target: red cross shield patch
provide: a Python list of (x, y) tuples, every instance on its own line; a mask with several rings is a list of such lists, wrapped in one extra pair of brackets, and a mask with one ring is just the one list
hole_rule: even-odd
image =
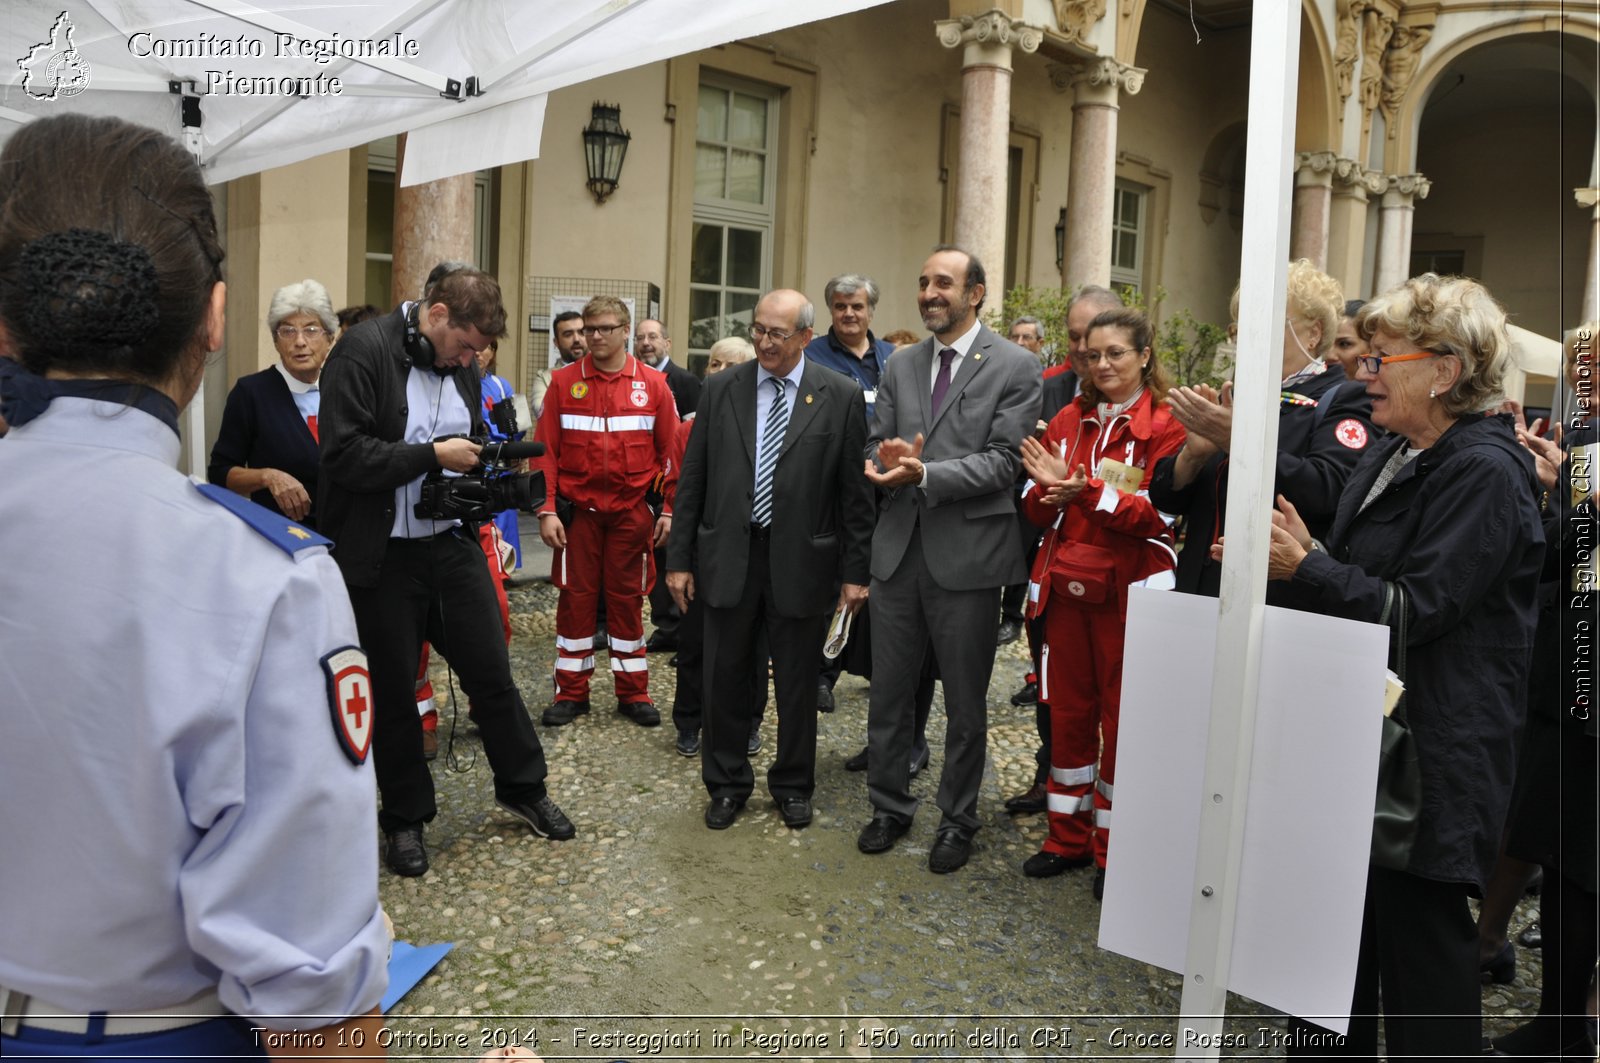
[(1369, 435), (1365, 426), (1360, 421), (1353, 418), (1346, 418), (1338, 423), (1335, 429), (1336, 440), (1349, 449), (1363, 449), (1369, 441)]
[(356, 765), (364, 764), (370, 748), (373, 726), (373, 695), (366, 654), (358, 647), (350, 646), (333, 651), (320, 659), (327, 681), (330, 711), (335, 735), (345, 755)]
[(648, 404), (649, 397), (646, 391), (632, 391), (630, 394), (630, 402), (637, 407), (642, 408)]

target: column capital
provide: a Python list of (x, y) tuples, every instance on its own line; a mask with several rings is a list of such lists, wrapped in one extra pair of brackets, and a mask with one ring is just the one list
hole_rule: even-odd
[(1081, 98), (1083, 87), (1108, 89), (1114, 102), (1117, 91), (1125, 91), (1130, 95), (1136, 95), (1141, 90), (1147, 70), (1122, 63), (1110, 57), (1100, 57), (1069, 64), (1052, 63), (1047, 67), (1052, 84), (1060, 92), (1077, 89)]
[(1591, 208), (1600, 205), (1600, 187), (1574, 188), (1575, 200), (1579, 206)]
[(1382, 203), (1385, 208), (1410, 208), (1415, 200), (1425, 199), (1431, 189), (1431, 181), (1420, 173), (1383, 175)]
[(1331, 187), (1336, 166), (1339, 160), (1338, 156), (1332, 151), (1319, 151), (1315, 152), (1298, 152), (1295, 157), (1294, 170), (1296, 187)]
[(1383, 193), (1386, 187), (1384, 176), (1381, 172), (1369, 169), (1352, 159), (1336, 156), (1333, 161), (1332, 180), (1335, 187), (1347, 194), (1358, 194), (1362, 196)]
[(936, 20), (935, 27), (939, 41), (946, 48), (963, 48), (963, 68), (984, 65), (1011, 69), (1013, 49), (1019, 48), (1026, 53), (1036, 52), (1043, 40), (1043, 29), (1011, 17), (997, 8), (976, 16), (966, 15), (956, 19)]

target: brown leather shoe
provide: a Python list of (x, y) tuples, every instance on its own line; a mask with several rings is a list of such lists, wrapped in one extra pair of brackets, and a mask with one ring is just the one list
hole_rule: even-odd
[(1004, 807), (1007, 812), (1013, 814), (1026, 814), (1037, 813), (1045, 810), (1047, 802), (1046, 785), (1042, 782), (1037, 782), (1026, 792), (1012, 797), (1005, 800)]

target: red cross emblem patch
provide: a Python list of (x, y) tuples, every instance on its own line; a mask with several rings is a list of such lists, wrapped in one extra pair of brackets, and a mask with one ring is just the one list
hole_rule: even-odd
[(646, 391), (632, 391), (630, 394), (630, 400), (633, 405), (639, 408), (644, 408), (648, 403), (649, 397)]
[(1369, 441), (1369, 435), (1365, 425), (1355, 418), (1346, 418), (1338, 423), (1334, 431), (1338, 442), (1350, 449), (1363, 449)]
[(364, 763), (370, 749), (374, 712), (372, 686), (365, 653), (359, 647), (349, 646), (331, 652), (320, 659), (327, 681), (330, 711), (335, 735), (345, 755), (356, 765)]

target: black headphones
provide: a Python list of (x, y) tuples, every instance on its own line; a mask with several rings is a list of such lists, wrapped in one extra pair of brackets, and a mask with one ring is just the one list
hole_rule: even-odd
[(422, 369), (432, 369), (436, 362), (436, 351), (428, 337), (420, 331), (420, 312), (422, 304), (420, 301), (413, 304), (406, 318), (404, 338), (404, 349), (414, 365)]

